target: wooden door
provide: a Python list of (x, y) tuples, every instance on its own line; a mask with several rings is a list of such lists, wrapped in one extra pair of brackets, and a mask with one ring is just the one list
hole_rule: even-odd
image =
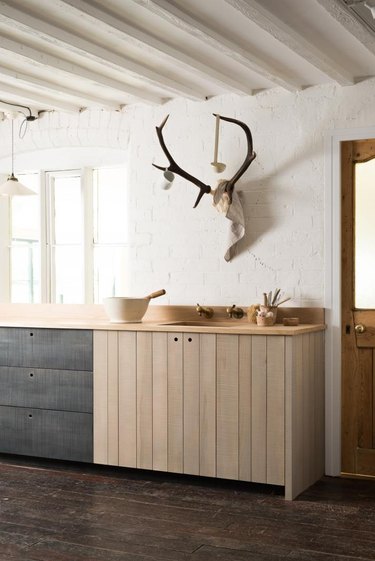
[(375, 476), (375, 413), (374, 409), (375, 373), (375, 275), (372, 281), (372, 270), (375, 265), (375, 229), (372, 225), (375, 221), (374, 217), (375, 189), (375, 140), (363, 140), (342, 143), (341, 155), (342, 181), (342, 469), (343, 473), (367, 476)]

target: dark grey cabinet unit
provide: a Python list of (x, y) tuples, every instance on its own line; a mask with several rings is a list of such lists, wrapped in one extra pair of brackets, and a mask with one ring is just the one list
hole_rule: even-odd
[(31, 455), (59, 459), (89, 462), (93, 462), (93, 343), (92, 330), (0, 328), (0, 452), (7, 453)]
[(55, 329), (0, 328), (0, 365), (9, 366), (61, 369), (68, 370), (80, 370), (93, 371), (92, 335), (92, 331), (88, 330)]

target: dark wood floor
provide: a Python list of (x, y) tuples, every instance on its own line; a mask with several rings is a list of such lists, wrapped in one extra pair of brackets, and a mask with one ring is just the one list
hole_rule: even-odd
[(375, 560), (375, 482), (325, 478), (293, 502), (285, 502), (280, 488), (223, 482), (65, 463), (40, 461), (0, 455), (0, 561), (217, 561), (276, 561), (280, 559), (322, 561)]

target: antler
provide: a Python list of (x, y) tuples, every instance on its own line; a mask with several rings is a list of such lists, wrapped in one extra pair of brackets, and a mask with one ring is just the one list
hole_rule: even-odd
[(166, 168), (155, 164), (151, 164), (158, 169), (163, 171), (167, 169), (168, 170), (180, 176), (196, 185), (200, 190), (199, 194), (194, 205), (194, 209), (198, 205), (203, 195), (211, 193), (211, 187), (208, 185), (206, 185), (201, 181), (182, 169), (175, 161), (171, 155), (165, 144), (162, 131), (169, 117), (168, 114), (159, 127), (156, 127), (156, 130), (160, 144), (168, 160), (170, 165)]
[[(230, 180), (228, 180), (225, 190), (228, 195), (229, 203), (230, 205), (232, 202), (232, 196), (234, 189), (236, 183), (245, 172), (256, 157), (256, 154), (253, 150), (253, 142), (251, 132), (248, 126), (244, 122), (231, 118), (227, 117), (219, 116), (220, 119), (229, 122), (234, 123), (240, 126), (245, 132), (247, 140), (248, 148), (247, 154), (243, 163), (239, 169)], [(216, 114), (213, 115), (216, 117)]]

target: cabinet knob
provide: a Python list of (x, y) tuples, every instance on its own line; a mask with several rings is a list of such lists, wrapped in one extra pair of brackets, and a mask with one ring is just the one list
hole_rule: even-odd
[(366, 330), (366, 326), (362, 324), (358, 324), (356, 325), (355, 326), (355, 331), (357, 334), (361, 334), (365, 332)]

